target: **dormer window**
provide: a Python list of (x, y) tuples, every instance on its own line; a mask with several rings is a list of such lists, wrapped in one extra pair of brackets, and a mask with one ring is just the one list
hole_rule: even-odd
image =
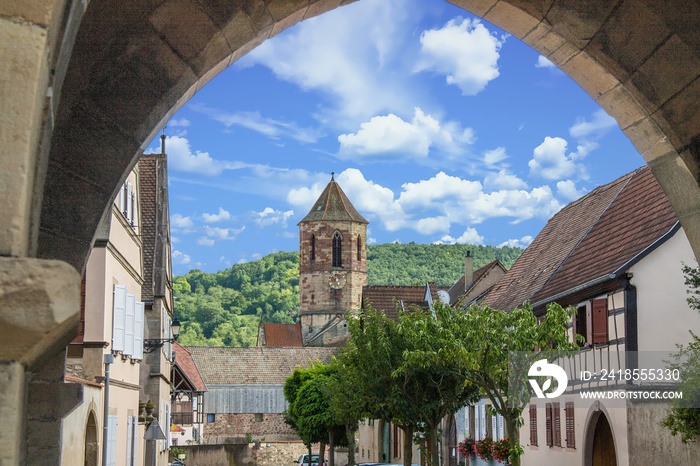
[(341, 257), (342, 253), (342, 237), (339, 231), (336, 231), (333, 236), (332, 241), (332, 267), (342, 267), (342, 261)]

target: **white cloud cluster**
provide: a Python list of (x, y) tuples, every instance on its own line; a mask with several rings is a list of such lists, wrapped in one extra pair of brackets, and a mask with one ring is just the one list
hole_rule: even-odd
[(230, 228), (226, 228), (212, 227), (208, 225), (204, 225), (204, 236), (202, 236), (197, 240), (197, 244), (204, 246), (211, 247), (215, 245), (216, 241), (225, 240), (235, 240), (238, 234), (239, 234), (245, 230), (245, 225), (238, 229)]
[(597, 147), (597, 143), (584, 143), (577, 146), (577, 152), (567, 153), (568, 142), (564, 139), (559, 137), (552, 137), (546, 136), (542, 144), (535, 148), (533, 152), (533, 157), (528, 163), (530, 170), (530, 176), (537, 176), (551, 180), (559, 180), (577, 175), (580, 177), (585, 177), (586, 173), (585, 167), (576, 161), (583, 159), (592, 150)]
[(427, 70), (433, 70), (447, 75), (446, 79), (447, 83), (458, 86), (464, 96), (475, 95), (483, 90), (489, 82), (495, 79), (499, 76), (498, 64), (499, 52), (505, 40), (489, 32), (487, 28), (478, 20), (456, 18), (451, 20), (442, 29), (433, 29), (422, 32), (420, 40), (421, 44), (422, 60), (416, 71)]
[(464, 147), (473, 143), (475, 139), (473, 130), (469, 128), (462, 128), (458, 122), (440, 122), (431, 115), (425, 113), (416, 106), (412, 120), (408, 122), (393, 114), (372, 117), (368, 122), (361, 123), (360, 130), (355, 133), (343, 134), (337, 137), (340, 144), (339, 157), (345, 159), (361, 160), (368, 157), (374, 160), (378, 160), (377, 155), (387, 155), (404, 160), (407, 156), (418, 160), (426, 158), (433, 147), (447, 154), (456, 154), (464, 152)]
[(503, 169), (496, 172), (492, 172), (486, 175), (484, 179), (484, 185), (490, 187), (497, 189), (528, 189), (528, 184), (516, 175), (511, 173), (507, 169)]
[[(511, 218), (514, 223), (533, 218), (548, 218), (562, 207), (547, 185), (531, 189), (503, 189), (487, 192), (479, 181), (472, 181), (440, 172), (429, 179), (403, 184), (398, 198), (393, 191), (369, 180), (357, 169), (348, 169), (336, 177), (357, 209), (371, 221), (379, 221), (387, 231), (411, 228), (421, 234), (428, 235), (439, 233), (449, 234), (452, 225), (470, 225), (480, 223), (490, 218), (499, 217)], [(315, 184), (312, 188), (302, 188), (290, 191), (287, 201), (303, 210), (309, 209), (327, 182)]]
[(203, 213), (202, 216), (203, 220), (207, 223), (214, 223), (227, 220), (230, 220), (231, 216), (230, 213), (221, 207), (220, 206), (218, 214), (211, 214)]
[(186, 233), (194, 228), (194, 224), (192, 220), (189, 216), (185, 216), (176, 213), (170, 216), (170, 225), (173, 230), (180, 230)]
[(188, 255), (181, 252), (181, 251), (176, 250), (172, 252), (172, 257), (173, 261), (177, 264), (183, 265), (188, 264), (191, 262), (191, 257)]
[(208, 152), (197, 151), (193, 152), (187, 139), (179, 136), (166, 137), (166, 148), (168, 156), (168, 167), (173, 170), (212, 176), (220, 174), (224, 168), (223, 164), (213, 159)]
[(498, 245), (499, 248), (506, 246), (511, 247), (526, 248), (533, 241), (533, 237), (528, 235), (523, 237), (519, 239), (510, 239)]
[(284, 211), (276, 210), (270, 207), (266, 207), (262, 212), (254, 212), (254, 219), (257, 224), (263, 227), (278, 224), (286, 228), (288, 219), (294, 214), (293, 210)]
[[(342, 13), (336, 10), (305, 21), (262, 44), (240, 60), (237, 66), (265, 65), (279, 78), (295, 84), (303, 89), (320, 91), (331, 100), (331, 107), (321, 108), (317, 116), (320, 120), (333, 125), (343, 126), (347, 123), (355, 124), (383, 111), (406, 110), (406, 103), (411, 92), (404, 80), (396, 77), (410, 74), (397, 68), (404, 66), (404, 55), (410, 57), (412, 51), (404, 51), (409, 32), (417, 20), (412, 13), (416, 8), (411, 8), (410, 2), (395, 0), (363, 0), (343, 7)], [(394, 60), (390, 67), (386, 60)]]
[(483, 245), (484, 237), (478, 234), (477, 230), (473, 228), (467, 228), (461, 236), (457, 238), (454, 238), (448, 235), (443, 236), (439, 241), (435, 241), (434, 244), (468, 244)]
[(565, 199), (573, 201), (581, 197), (586, 193), (586, 189), (577, 189), (575, 183), (571, 180), (566, 180), (557, 182), (557, 192), (559, 196)]

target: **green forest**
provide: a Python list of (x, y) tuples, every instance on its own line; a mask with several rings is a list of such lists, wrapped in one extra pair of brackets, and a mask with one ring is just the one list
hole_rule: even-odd
[[(228, 269), (214, 273), (208, 273), (195, 269), (184, 275), (174, 277), (175, 315), (183, 325), (178, 342), (184, 345), (234, 346), (255, 346), (257, 335), (257, 327), (261, 317), (265, 323), (295, 323), (298, 314), (299, 286), (298, 252), (278, 252), (264, 257), (260, 260), (235, 265)], [(466, 245), (408, 244), (385, 244), (368, 246), (368, 285), (423, 285), (428, 281), (434, 281), (439, 285), (451, 285), (464, 274), (464, 257), (469, 250), (474, 257), (474, 269), (478, 268), (493, 260), (498, 258), (508, 269), (522, 252), (520, 248)]]

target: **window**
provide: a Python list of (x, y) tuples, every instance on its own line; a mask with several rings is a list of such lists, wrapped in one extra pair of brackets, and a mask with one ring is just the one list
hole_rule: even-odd
[(553, 442), (554, 446), (561, 447), (561, 434), (560, 411), (560, 403), (556, 402), (552, 404), (553, 412)]
[(361, 262), (361, 252), (362, 244), (361, 237), (362, 236), (358, 235), (357, 240), (357, 261), (360, 262)]
[(471, 438), (475, 438), (476, 433), (475, 422), (476, 412), (475, 405), (474, 407), (473, 405), (469, 407), (469, 437)]
[(332, 267), (342, 267), (342, 261), (341, 257), (342, 253), (342, 237), (340, 232), (336, 231), (333, 236), (332, 241)]
[(537, 410), (536, 405), (532, 404), (529, 407), (530, 434), (530, 446), (538, 446), (537, 437)]
[(551, 403), (547, 403), (545, 407), (546, 421), (546, 444), (551, 447), (553, 444), (553, 440), (552, 417), (552, 407)]
[(575, 434), (574, 411), (574, 402), (565, 402), (565, 418), (566, 440), (566, 448), (575, 448)]
[(485, 417), (486, 437), (494, 438), (493, 437), (494, 432), (493, 429), (492, 416), (490, 412), (490, 405), (487, 405), (485, 409)]
[(207, 415), (207, 423), (214, 423), (215, 421), (215, 415), (214, 413), (210, 413), (208, 414)]
[(574, 321), (574, 333), (584, 336), (585, 344), (578, 343), (582, 346), (597, 344), (607, 343), (608, 339), (608, 321), (607, 298), (589, 300), (585, 305), (579, 306)]
[(394, 425), (393, 426), (393, 456), (396, 458), (401, 457), (401, 454), (399, 444), (399, 430), (398, 426)]
[(310, 244), (311, 248), (310, 255), (310, 259), (312, 262), (315, 261), (315, 244), (316, 240), (315, 239), (315, 235), (312, 234), (311, 237)]
[(255, 416), (255, 422), (263, 422), (264, 418), (262, 413), (256, 413)]
[(143, 359), (143, 347), (144, 303), (136, 301), (135, 296), (127, 293), (127, 287), (120, 285), (114, 285), (112, 351), (121, 351), (124, 355), (128, 355), (135, 359)]

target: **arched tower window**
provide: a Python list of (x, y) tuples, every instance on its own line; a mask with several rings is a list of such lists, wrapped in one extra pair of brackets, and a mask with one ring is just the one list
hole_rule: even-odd
[(357, 261), (360, 262), (361, 260), (361, 252), (362, 244), (361, 237), (362, 236), (358, 235), (357, 240)]
[(332, 267), (342, 267), (342, 258), (341, 260), (342, 252), (342, 237), (339, 231), (336, 231), (333, 236), (332, 241)]
[(315, 235), (312, 234), (310, 243), (311, 243), (310, 259), (311, 261), (315, 261)]

